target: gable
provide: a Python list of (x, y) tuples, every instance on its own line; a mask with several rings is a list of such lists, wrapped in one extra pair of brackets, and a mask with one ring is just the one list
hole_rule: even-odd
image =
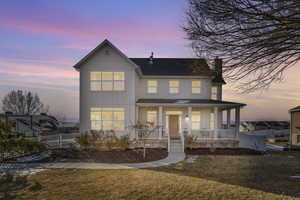
[(106, 39), (94, 49), (84, 57), (77, 63), (73, 66), (76, 70), (80, 71), (80, 69), (82, 66), (84, 64), (90, 61), (95, 59), (96, 55), (97, 55), (100, 53), (109, 55), (111, 53), (110, 50), (111, 50), (114, 52), (126, 61), (139, 72), (139, 67), (134, 63), (122, 52), (110, 42)]

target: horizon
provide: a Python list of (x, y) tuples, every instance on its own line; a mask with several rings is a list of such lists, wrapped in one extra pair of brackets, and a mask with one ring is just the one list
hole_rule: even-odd
[[(50, 106), (50, 114), (79, 120), (79, 73), (73, 69), (74, 65), (106, 38), (110, 41), (128, 57), (148, 57), (154, 51), (154, 58), (192, 58), (194, 55), (189, 45), (189, 41), (185, 39), (185, 35), (180, 26), (184, 23), (184, 11), (186, 7), (186, 0), (175, 0), (172, 5), (166, 1), (154, 0), (150, 2), (134, 0), (129, 3), (111, 1), (103, 3), (94, 0), (88, 5), (82, 0), (77, 1), (71, 5), (66, 1), (54, 0), (50, 2), (44, 1), (29, 0), (22, 2), (15, 0), (3, 2), (0, 10), (0, 99), (11, 90), (25, 90), (38, 93), (43, 103)], [(241, 120), (289, 120), (288, 110), (300, 104), (300, 87), (296, 85), (300, 71), (300, 63), (298, 63), (284, 73), (284, 79), (279, 83), (273, 83), (268, 90), (262, 90), (247, 94), (241, 94), (233, 90), (233, 84), (228, 84), (223, 87), (223, 101), (235, 101), (247, 104), (241, 111)]]

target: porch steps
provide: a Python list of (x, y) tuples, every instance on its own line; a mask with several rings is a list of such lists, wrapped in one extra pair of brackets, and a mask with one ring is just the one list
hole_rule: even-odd
[(170, 152), (175, 152), (173, 153), (177, 152), (176, 153), (182, 152), (180, 153), (184, 152), (183, 150), (182, 143), (180, 139), (171, 139), (170, 142)]

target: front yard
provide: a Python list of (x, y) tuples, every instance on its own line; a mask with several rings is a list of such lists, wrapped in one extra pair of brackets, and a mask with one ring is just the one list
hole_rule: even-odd
[(171, 166), (152, 169), (108, 170), (47, 170), (26, 178), (15, 180), (6, 180), (3, 176), (0, 182), (0, 200), (6, 190), (7, 198), (24, 199), (70, 199), (74, 200), (81, 199), (176, 199), (248, 199), (268, 199), (272, 200), (279, 199), (300, 199), (300, 179), (290, 179), (289, 176), (294, 175), (300, 175), (300, 152), (281, 152), (268, 155), (236, 155), (230, 156), (220, 155), (216, 156), (212, 155), (202, 155), (196, 159), (194, 163), (184, 162)]

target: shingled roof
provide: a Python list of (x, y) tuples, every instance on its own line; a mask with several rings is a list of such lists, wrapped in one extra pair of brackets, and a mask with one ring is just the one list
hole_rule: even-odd
[(196, 76), (203, 75), (205, 76), (210, 75), (208, 76), (213, 75), (213, 72), (209, 67), (205, 59), (189, 58), (154, 58), (151, 64), (149, 58), (128, 58), (141, 68), (142, 74), (148, 76), (146, 75), (161, 76)]

